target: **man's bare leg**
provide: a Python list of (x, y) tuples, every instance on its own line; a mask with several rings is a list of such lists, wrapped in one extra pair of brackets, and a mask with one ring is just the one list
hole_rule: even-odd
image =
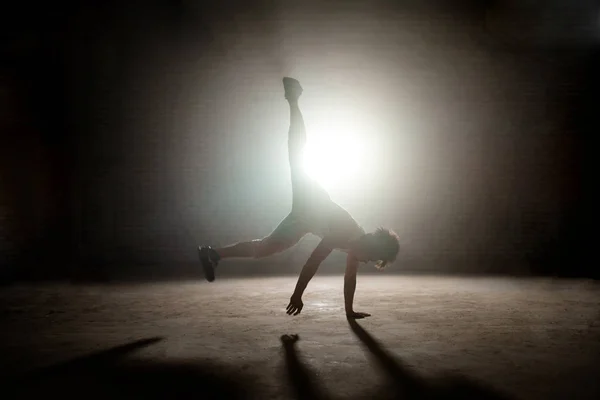
[(252, 240), (253, 241), (240, 242), (220, 248), (215, 248), (214, 250), (219, 256), (219, 258), (261, 258), (266, 257), (287, 249), (289, 246), (284, 243), (278, 243), (262, 239)]
[[(291, 166), (294, 170), (301, 167), (301, 161), (302, 151), (306, 143), (306, 132), (304, 120), (298, 104), (298, 100), (303, 91), (302, 87), (296, 79), (285, 77), (283, 82), (285, 93), (285, 97), (289, 104), (290, 108), (290, 124), (288, 136), (289, 157)], [(272, 240), (267, 241), (263, 240), (254, 240), (250, 241), (236, 243), (222, 248), (214, 249), (221, 258), (246, 257), (252, 257), (256, 258), (268, 256), (286, 249), (290, 246), (285, 243), (276, 242)]]
[(298, 100), (303, 90), (298, 81), (294, 79), (285, 77), (283, 80), (285, 91), (285, 97), (289, 104), (290, 110), (290, 124), (288, 136), (288, 151), (292, 182), (293, 188), (295, 182), (301, 175), (303, 170), (302, 161), (302, 154), (307, 140), (305, 124), (302, 113), (299, 107)]
[(222, 258), (254, 258), (265, 257), (276, 252), (276, 249), (263, 243), (263, 240), (254, 240), (252, 241), (240, 242), (220, 248), (213, 248), (210, 246), (203, 246), (198, 248), (199, 256), (204, 272), (205, 278), (210, 282), (214, 281), (215, 277), (215, 269)]
[(266, 238), (232, 244), (221, 248), (213, 248), (209, 246), (203, 246), (198, 249), (200, 258), (206, 279), (211, 282), (215, 280), (215, 269), (222, 258), (263, 258), (283, 251), (295, 245), (305, 233), (299, 232), (296, 237), (290, 240), (277, 240), (277, 230), (270, 236)]
[[(306, 232), (295, 228), (292, 218), (286, 218), (274, 232), (267, 238), (235, 243), (221, 248), (213, 248), (209, 246), (203, 246), (198, 248), (200, 260), (207, 280), (211, 282), (215, 279), (214, 269), (222, 258), (259, 258), (266, 257), (285, 250), (296, 244)], [(292, 175), (292, 184), (296, 180), (302, 169), (302, 151), (306, 143), (306, 134), (304, 120), (298, 105), (298, 100), (303, 90), (298, 81), (292, 78), (284, 77), (283, 81), (285, 96), (289, 103), (290, 109), (290, 125), (288, 137), (289, 158)], [(297, 195), (296, 190), (293, 197)]]
[(301, 213), (305, 211), (310, 203), (312, 204), (330, 201), (330, 197), (324, 188), (306, 174), (303, 157), (305, 148), (307, 141), (307, 134), (303, 115), (300, 109), (298, 100), (303, 91), (298, 81), (291, 78), (285, 78), (283, 80), (286, 93), (285, 97), (289, 103), (290, 113), (290, 124), (288, 136), (288, 148), (293, 198), (292, 209)]

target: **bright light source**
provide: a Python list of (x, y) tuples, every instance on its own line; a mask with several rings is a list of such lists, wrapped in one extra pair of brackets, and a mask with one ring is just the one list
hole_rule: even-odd
[(365, 123), (359, 119), (358, 115), (350, 112), (316, 115), (307, 121), (308, 141), (304, 155), (304, 163), (307, 173), (327, 189), (331, 191), (339, 191), (344, 188), (355, 187), (369, 171), (369, 162), (374, 158), (372, 152), (372, 143), (369, 139), (369, 134)]

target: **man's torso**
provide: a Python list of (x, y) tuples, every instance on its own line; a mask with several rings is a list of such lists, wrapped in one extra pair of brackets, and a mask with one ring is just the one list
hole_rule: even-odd
[(320, 200), (308, 203), (301, 209), (297, 209), (292, 212), (303, 222), (309, 232), (323, 239), (327, 239), (336, 248), (343, 249), (347, 249), (349, 242), (356, 239), (365, 234), (364, 230), (350, 214), (348, 211), (336, 203), (329, 199), (325, 200), (319, 199)]

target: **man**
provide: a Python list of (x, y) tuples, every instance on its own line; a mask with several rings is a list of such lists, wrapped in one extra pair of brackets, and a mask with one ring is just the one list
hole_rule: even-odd
[(325, 190), (307, 175), (303, 167), (302, 156), (306, 141), (306, 133), (304, 121), (298, 102), (303, 90), (299, 82), (293, 78), (285, 77), (283, 81), (286, 99), (290, 107), (290, 124), (288, 140), (288, 147), (293, 196), (292, 209), (290, 213), (269, 236), (251, 241), (237, 243), (221, 248), (206, 246), (199, 247), (199, 255), (206, 279), (211, 283), (215, 278), (215, 268), (221, 259), (237, 257), (258, 258), (266, 257), (290, 248), (299, 242), (302, 237), (309, 233), (316, 235), (322, 239), (310, 256), (303, 268), (287, 309), (288, 315), (298, 315), (303, 308), (302, 295), (308, 283), (313, 277), (322, 261), (336, 248), (348, 254), (344, 282), (345, 311), (349, 318), (363, 318), (370, 315), (366, 313), (355, 312), (353, 308), (357, 269), (360, 262), (376, 261), (376, 267), (382, 269), (390, 262), (394, 261), (399, 251), (399, 238), (394, 232), (381, 228), (371, 233), (366, 233), (347, 211), (333, 201)]

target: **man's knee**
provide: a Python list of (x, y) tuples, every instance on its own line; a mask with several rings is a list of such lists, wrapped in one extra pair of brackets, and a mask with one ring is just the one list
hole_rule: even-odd
[(274, 240), (270, 238), (264, 238), (262, 239), (255, 240), (254, 253), (254, 258), (262, 258), (267, 257), (285, 250), (291, 246), (284, 241), (278, 240)]

